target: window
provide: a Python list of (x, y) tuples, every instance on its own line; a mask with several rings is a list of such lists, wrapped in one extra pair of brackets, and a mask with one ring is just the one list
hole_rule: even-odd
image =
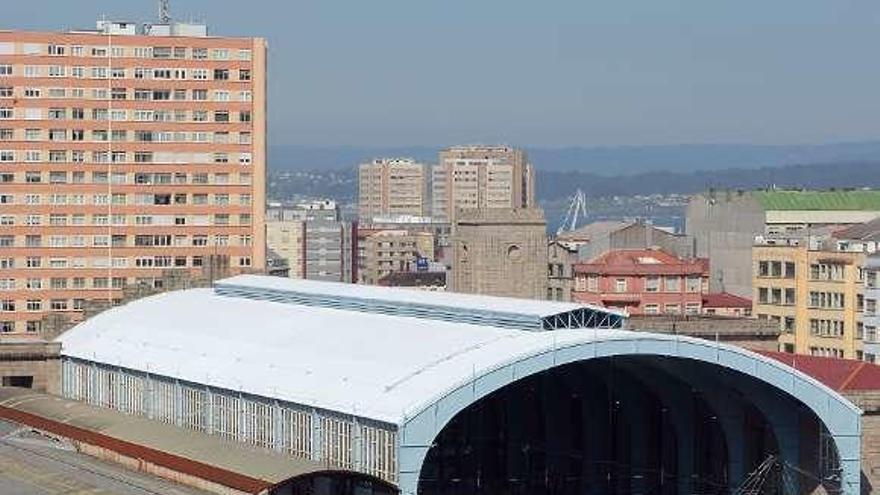
[(195, 101), (206, 101), (208, 98), (208, 91), (205, 89), (196, 89), (192, 90), (192, 99)]
[(10, 107), (0, 107), (0, 119), (12, 119), (14, 115), (13, 109)]
[(11, 87), (0, 87), (0, 98), (9, 98), (13, 96), (13, 88)]
[(619, 278), (615, 280), (615, 292), (619, 293), (623, 293), (627, 291), (627, 280), (624, 278)]
[(229, 122), (230, 120), (228, 111), (215, 111), (214, 114), (214, 121), (217, 122)]
[(239, 72), (239, 80), (244, 81), (250, 81), (251, 79), (251, 70), (247, 69), (240, 69)]
[(227, 69), (214, 69), (213, 73), (214, 77), (214, 80), (228, 80), (229, 78), (229, 70)]
[(239, 114), (239, 121), (243, 123), (251, 122), (251, 112), (249, 111), (241, 111)]
[(0, 129), (0, 140), (13, 140), (14, 138), (14, 131), (13, 129), (3, 128), (5, 129)]
[(660, 276), (645, 276), (645, 292), (658, 292), (660, 285)]
[(680, 292), (680, 276), (665, 276), (665, 292)]
[(206, 48), (193, 48), (192, 51), (192, 58), (198, 60), (204, 60), (208, 58), (208, 49)]
[(0, 64), (0, 76), (9, 76), (13, 75), (13, 69), (12, 65), (8, 64)]

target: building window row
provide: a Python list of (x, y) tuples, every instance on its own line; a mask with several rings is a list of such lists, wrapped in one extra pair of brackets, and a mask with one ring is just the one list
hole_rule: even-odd
[[(19, 179), (26, 183), (73, 184), (108, 184), (108, 179), (114, 184), (169, 185), (252, 185), (252, 173), (241, 173), (235, 174), (220, 172), (211, 174), (207, 173), (195, 173), (189, 174), (185, 172), (166, 173), (162, 172), (138, 172), (134, 173), (120, 172), (109, 173), (97, 171), (92, 172), (87, 176), (86, 171), (51, 171), (47, 172), (37, 171), (26, 171), (17, 175)], [(0, 183), (16, 183), (16, 172), (0, 172)], [(237, 182), (232, 179), (237, 177)]]
[[(194, 110), (178, 109), (158, 110), (136, 109), (78, 108), (58, 107), (43, 108), (37, 107), (24, 107), (14, 108), (10, 106), (3, 106), (0, 102), (0, 120), (53, 121), (77, 121), (154, 122), (197, 123), (240, 123), (249, 124), (252, 120), (252, 113), (248, 109), (235, 112), (221, 109), (211, 111), (207, 110)], [(26, 141), (29, 136), (25, 134)]]
[(796, 276), (796, 265), (794, 262), (784, 261), (762, 260), (758, 262), (758, 269), (757, 276), (764, 278), (779, 278), (794, 279)]
[(193, 132), (175, 131), (133, 130), (118, 129), (110, 131), (103, 129), (86, 130), (82, 129), (52, 128), (48, 129), (32, 128), (24, 129), (17, 131), (11, 128), (0, 128), (0, 141), (15, 141), (40, 142), (44, 141), (59, 142), (69, 141), (76, 142), (137, 142), (148, 143), (152, 142), (161, 143), (177, 142), (182, 143), (243, 144), (252, 144), (252, 132), (197, 131)]
[(794, 306), (796, 303), (796, 290), (793, 288), (776, 288), (758, 287), (758, 303), (766, 305)]
[(818, 336), (839, 338), (844, 336), (844, 321), (833, 319), (810, 319), (810, 331), (811, 335)]
[[(217, 193), (213, 194), (201, 193), (166, 193), (156, 194), (148, 193), (126, 194), (122, 193), (106, 194), (65, 194), (61, 193), (47, 194), (31, 193), (19, 194), (17, 201), (15, 195), (0, 192), (0, 206), (5, 205), (21, 204), (35, 206), (44, 204), (51, 205), (126, 205), (130, 204), (147, 206), (190, 205), (207, 205), (228, 206), (236, 203), (240, 206), (251, 206), (253, 197), (249, 194), (231, 195), (227, 193)], [(43, 218), (38, 215), (32, 218)], [(234, 196), (238, 201), (233, 200)]]
[(809, 305), (811, 308), (830, 309), (844, 309), (845, 305), (845, 295), (839, 292), (819, 291), (811, 291), (809, 294)]
[(825, 357), (844, 358), (844, 351), (841, 349), (828, 347), (810, 346), (810, 355), (814, 356)]
[[(26, 247), (31, 248), (50, 248), (89, 247), (98, 248), (113, 247), (117, 248), (136, 247), (155, 247), (159, 246), (180, 247), (232, 246), (251, 246), (253, 242), (252, 236), (248, 234), (233, 236), (225, 234), (167, 235), (137, 235), (130, 238), (124, 234), (102, 235), (33, 235), (17, 236), (6, 234), (0, 234), (0, 248)], [(97, 258), (88, 267), (84, 258), (71, 258), (72, 264), (68, 264), (68, 258), (51, 258), (44, 267), (41, 257), (33, 256), (26, 259), (25, 267), (30, 268), (77, 268), (96, 267), (95, 263), (105, 263), (105, 258)], [(223, 214), (214, 214), (215, 226), (236, 226), (229, 222), (229, 215)], [(164, 237), (168, 239), (163, 244), (155, 239)], [(244, 224), (239, 222), (238, 226), (250, 225), (249, 217)], [(14, 263), (6, 268), (15, 268)]]
[(141, 151), (132, 152), (120, 151), (51, 150), (0, 150), (0, 164), (33, 163), (105, 163), (128, 164), (146, 164), (150, 163), (165, 164), (222, 164), (237, 163), (241, 165), (250, 165), (254, 159), (251, 152), (237, 153), (218, 152), (210, 153), (189, 152)]
[(810, 265), (810, 276), (811, 280), (824, 281), (845, 281), (845, 265), (841, 264), (816, 263)]
[(107, 45), (92, 46), (51, 43), (28, 43), (0, 42), (0, 55), (13, 55), (18, 54), (39, 56), (46, 55), (56, 57), (125, 58), (197, 60), (229, 61), (233, 60), (244, 61), (252, 61), (252, 49), (219, 48), (172, 46), (137, 46), (119, 45), (115, 46)]
[(26, 87), (0, 86), (0, 98), (51, 99), (67, 99), (107, 101), (106, 100), (122, 101), (126, 100), (149, 101), (169, 101), (242, 102), (251, 102), (253, 98), (252, 90), (242, 90), (232, 91), (225, 89), (198, 88), (194, 89), (142, 88), (131, 89), (123, 87), (105, 88)]

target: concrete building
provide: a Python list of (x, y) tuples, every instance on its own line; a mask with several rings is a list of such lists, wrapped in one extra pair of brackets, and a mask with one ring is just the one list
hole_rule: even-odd
[(305, 222), (293, 220), (284, 221), (278, 220), (269, 220), (266, 225), (266, 237), (268, 250), (276, 254), (285, 260), (288, 271), (288, 276), (292, 278), (305, 278)]
[(360, 222), (368, 221), (375, 217), (388, 216), (407, 216), (424, 217), (429, 215), (428, 184), (430, 171), (428, 167), (411, 159), (391, 159), (383, 158), (359, 165), (358, 213)]
[(77, 314), (90, 299), (117, 300), (126, 285), (153, 283), (159, 271), (172, 267), (201, 271), (209, 262), (236, 272), (262, 269), (265, 264), (264, 214), (265, 210), (266, 44), (262, 38), (207, 37), (205, 26), (156, 24), (139, 34), (134, 23), (99, 22), (98, 29), (60, 33), (12, 31), (0, 32), (0, 220), (0, 289), (3, 295), (0, 332), (39, 332), (39, 320), (49, 312)]
[(358, 282), (363, 284), (376, 285), (384, 278), (394, 273), (415, 272), (420, 270), (421, 264), (427, 272), (428, 264), (434, 260), (434, 240), (433, 235), (427, 232), (418, 232), (414, 233), (404, 230), (367, 230), (358, 228)]
[(289, 277), (317, 280), (352, 282), (356, 266), (357, 225), (349, 222), (342, 221), (339, 206), (332, 200), (323, 200), (287, 206), (276, 205), (267, 210), (266, 238), (268, 247), (287, 260), (289, 271)]
[(572, 300), (572, 292), (574, 288), (574, 266), (580, 259), (578, 250), (569, 243), (560, 241), (557, 239), (550, 241), (548, 245), (547, 282), (547, 300), (563, 301), (567, 302)]
[(59, 393), (58, 387), (60, 376), (60, 344), (49, 341), (38, 335), (0, 335), (0, 387), (18, 387), (53, 393)]
[(432, 215), (437, 221), (454, 222), (458, 209), (473, 209), (496, 208), (504, 209), (519, 208), (532, 208), (536, 206), (534, 187), (534, 171), (524, 150), (505, 146), (455, 146), (441, 151), (439, 155), (439, 163), (432, 168)]
[(759, 318), (769, 319), (781, 325), (780, 350), (791, 353), (858, 359), (863, 359), (862, 341), (858, 325), (862, 310), (863, 285), (862, 268), (865, 258), (865, 253), (828, 249), (818, 241), (799, 243), (793, 242), (787, 245), (756, 245), (753, 249), (753, 270), (754, 278), (753, 313)]
[(659, 249), (682, 258), (694, 258), (694, 240), (688, 236), (676, 233), (641, 220), (635, 221), (600, 221), (589, 224), (577, 229), (560, 233), (556, 240), (567, 245), (578, 252), (580, 261), (592, 259), (612, 250), (631, 249)]
[(766, 191), (712, 191), (692, 197), (687, 209), (686, 233), (694, 238), (697, 256), (710, 259), (710, 287), (712, 292), (727, 292), (744, 297), (752, 297), (752, 276), (751, 249), (757, 236), (776, 237), (806, 236), (817, 227), (863, 223), (880, 216), (880, 191), (866, 190), (842, 191), (792, 191), (770, 190)]
[[(130, 415), (142, 423), (176, 427), (187, 435), (216, 436), (233, 446), (250, 445), (255, 455), (268, 452), (301, 460), (287, 466), (322, 466), (316, 474), (331, 473), (349, 480), (349, 489), (329, 493), (351, 495), (353, 480), (373, 480), (359, 490), (390, 487), (403, 495), (461, 493), (554, 493), (562, 485), (579, 494), (611, 487), (614, 493), (645, 493), (664, 483), (670, 495), (736, 490), (763, 461), (779, 459), (767, 490), (861, 494), (861, 411), (830, 387), (770, 357), (713, 341), (608, 328), (624, 324), (620, 313), (571, 303), (511, 299), (241, 275), (212, 287), (153, 296), (101, 314), (62, 335), (62, 393), (69, 401)], [(67, 405), (46, 411), (52, 400), (7, 401), (0, 415), (13, 415), (40, 424), (54, 429)], [(86, 429), (106, 428), (107, 420), (84, 425), (79, 412), (62, 416)], [(264, 482), (253, 486), (251, 493), (280, 493)], [(114, 428), (101, 434), (131, 437), (132, 428)], [(141, 442), (157, 442), (168, 435), (142, 435)], [(242, 479), (216, 476), (217, 484)]]
[(703, 259), (682, 259), (660, 250), (613, 250), (587, 262), (575, 264), (575, 282), (573, 300), (584, 303), (616, 308), (633, 315), (684, 314), (695, 315), (702, 313), (702, 295), (708, 291), (708, 262)]
[(547, 295), (547, 246), (546, 225), (542, 211), (538, 209), (496, 209), (483, 209), (460, 210), (453, 226), (452, 281), (451, 287), (453, 292), (537, 299), (544, 299)]

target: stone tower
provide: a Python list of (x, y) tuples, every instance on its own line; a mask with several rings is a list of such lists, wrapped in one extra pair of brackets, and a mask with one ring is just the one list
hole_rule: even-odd
[(456, 292), (537, 299), (545, 299), (547, 283), (547, 246), (546, 223), (541, 209), (498, 209), (459, 209), (453, 229), (452, 291)]

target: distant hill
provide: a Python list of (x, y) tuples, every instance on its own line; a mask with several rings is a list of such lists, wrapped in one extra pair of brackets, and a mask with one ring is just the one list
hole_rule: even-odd
[[(802, 164), (841, 162), (880, 162), (880, 141), (806, 145), (701, 144), (642, 146), (545, 148), (527, 147), (532, 162), (540, 171), (581, 171), (603, 176), (633, 175), (650, 172), (670, 172), (715, 171), (729, 169), (756, 169), (797, 163)], [(393, 147), (357, 147), (351, 146), (325, 147), (277, 145), (269, 148), (270, 170), (278, 171), (344, 169), (376, 157), (412, 157), (427, 163), (435, 163), (441, 146)]]
[[(578, 188), (582, 188), (589, 198), (661, 194), (691, 194), (711, 188), (750, 189), (772, 187), (819, 189), (861, 187), (880, 188), (880, 158), (876, 161), (790, 165), (752, 169), (736, 168), (687, 172), (667, 172), (657, 171), (612, 177), (581, 171), (567, 171), (537, 170), (537, 198), (543, 202), (558, 201), (568, 197)], [(299, 195), (314, 197), (331, 197), (341, 201), (353, 201), (358, 193), (355, 166), (340, 168), (306, 171), (270, 171), (269, 184), (270, 198), (289, 198)]]
[(816, 189), (861, 187), (880, 188), (880, 160), (871, 162), (828, 163), (744, 169), (702, 170), (691, 172), (650, 172), (627, 176), (610, 177), (580, 172), (538, 171), (536, 196), (543, 201), (571, 195), (578, 187), (590, 197), (626, 196), (660, 194), (691, 194), (712, 188), (723, 189), (751, 189), (771, 187)]

